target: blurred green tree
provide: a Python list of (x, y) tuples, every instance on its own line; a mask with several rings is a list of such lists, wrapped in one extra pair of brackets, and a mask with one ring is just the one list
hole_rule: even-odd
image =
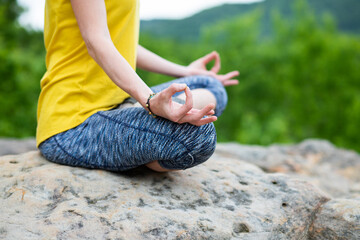
[(0, 27), (1, 31), (0, 40), (0, 74), (1, 78), (0, 83), (0, 136), (19, 137), (34, 136), (36, 127), (36, 112), (37, 100), (40, 89), (39, 81), (45, 70), (44, 58), (45, 54), (43, 43), (42, 33), (40, 32), (24, 29), (18, 22), (18, 18), (23, 10), (17, 3), (16, 0), (0, 0)]

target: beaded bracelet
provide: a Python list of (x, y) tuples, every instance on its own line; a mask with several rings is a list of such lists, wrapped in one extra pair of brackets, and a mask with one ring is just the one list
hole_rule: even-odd
[(155, 118), (158, 116), (156, 115), (151, 111), (150, 106), (150, 99), (154, 97), (156, 94), (157, 93), (152, 93), (148, 98), (146, 104), (147, 109), (148, 107), (149, 113), (149, 114), (153, 116)]

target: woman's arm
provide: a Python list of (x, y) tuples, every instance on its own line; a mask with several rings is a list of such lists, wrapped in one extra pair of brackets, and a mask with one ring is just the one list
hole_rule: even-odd
[(187, 68), (184, 66), (179, 65), (169, 61), (159, 56), (145, 48), (139, 45), (138, 44), (137, 53), (137, 67), (144, 70), (152, 72), (158, 73), (175, 77), (182, 77), (187, 75)]
[[(103, 69), (116, 85), (128, 93), (133, 97), (145, 108), (146, 101), (152, 91), (141, 79), (117, 50), (111, 39), (107, 24), (107, 18), (104, 0), (71, 0), (72, 7), (79, 26), (80, 31), (84, 40), (90, 55)], [(163, 117), (175, 122), (181, 123), (188, 122), (195, 125), (202, 125), (216, 120), (215, 115), (204, 119), (203, 116), (213, 114), (214, 105), (210, 104), (200, 110), (193, 109), (191, 92), (185, 84), (175, 84), (159, 93), (155, 97), (151, 99), (151, 106), (155, 114)], [(171, 101), (171, 97), (175, 92), (185, 91), (187, 97), (185, 105), (178, 104)]]
[[(175, 77), (181, 77), (193, 75), (206, 75), (211, 76), (217, 79), (222, 82), (224, 86), (237, 85), (238, 84), (238, 80), (231, 79), (239, 75), (239, 71), (233, 71), (228, 73), (224, 75), (218, 74), (221, 68), (220, 57), (218, 53), (214, 51), (210, 53), (203, 57), (196, 60), (187, 66), (178, 65), (163, 58), (150, 51), (139, 45), (137, 53), (137, 67), (144, 70), (158, 73)], [(207, 70), (206, 65), (213, 60), (215, 60), (215, 63), (211, 70)]]
[(71, 0), (73, 10), (77, 20), (81, 34), (88, 50), (89, 55), (98, 63), (115, 84), (139, 101), (144, 107), (148, 95), (152, 93), (151, 89), (143, 82), (128, 63), (119, 52), (118, 52), (111, 39), (107, 24), (106, 6), (103, 0)]

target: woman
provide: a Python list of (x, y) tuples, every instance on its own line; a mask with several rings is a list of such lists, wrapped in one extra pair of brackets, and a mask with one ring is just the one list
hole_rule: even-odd
[[(169, 171), (190, 168), (207, 160), (215, 150), (216, 135), (213, 123), (226, 106), (227, 96), (223, 86), (237, 84), (237, 80), (231, 80), (238, 74), (237, 70), (221, 76), (216, 73), (220, 70), (220, 59), (217, 53), (213, 52), (185, 67), (170, 62), (138, 45), (139, 20), (138, 13), (138, 0), (46, 0), (44, 36), (47, 53), (46, 60), (47, 70), (41, 82), (41, 92), (38, 105), (37, 143), (41, 152), (48, 160), (67, 165), (121, 171), (145, 165), (156, 171)], [(146, 85), (135, 72), (135, 65), (146, 70), (183, 78), (151, 88)], [(206, 64), (215, 58), (215, 65), (210, 71), (206, 70)], [(131, 106), (130, 99), (134, 99), (139, 103)]]

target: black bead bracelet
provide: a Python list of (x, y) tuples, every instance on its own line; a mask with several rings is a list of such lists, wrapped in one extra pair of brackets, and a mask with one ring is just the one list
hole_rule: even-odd
[(146, 104), (147, 109), (148, 108), (150, 116), (151, 115), (155, 118), (158, 116), (156, 115), (151, 111), (150, 104), (150, 99), (154, 97), (156, 94), (157, 93), (152, 93), (148, 98)]

